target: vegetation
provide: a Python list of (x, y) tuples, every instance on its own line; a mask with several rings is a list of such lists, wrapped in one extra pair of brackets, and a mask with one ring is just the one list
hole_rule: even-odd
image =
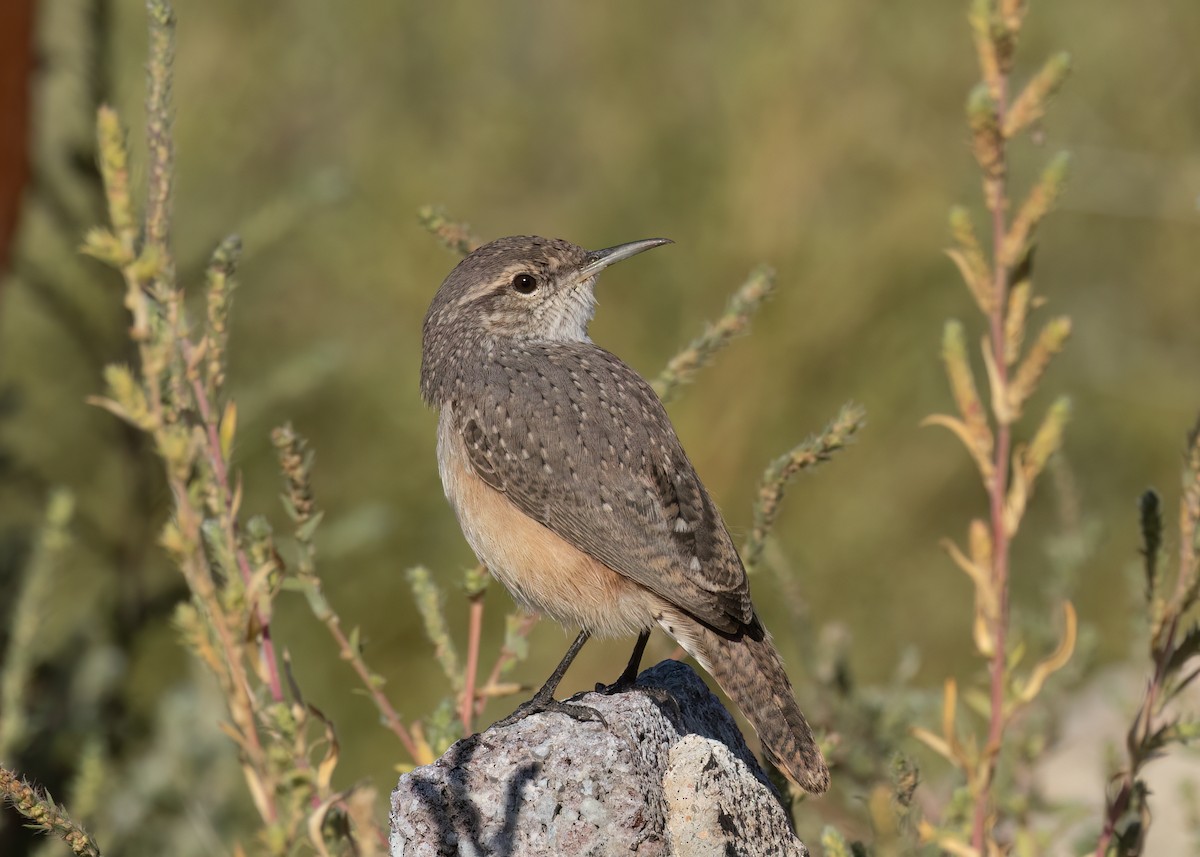
[[(84, 321), (67, 311), (90, 357), (105, 354), (104, 393), (89, 400), (126, 426), (96, 428), (128, 463), (103, 488), (144, 519), (134, 528), (105, 509), (105, 494), (55, 489), (30, 545), (4, 555), (17, 593), (9, 608), (0, 696), (0, 794), (36, 828), (60, 836), (76, 854), (99, 854), (82, 821), (111, 852), (380, 854), (387, 849), (379, 769), (362, 778), (364, 756), (388, 759), (384, 774), (426, 763), (526, 692), (541, 667), (515, 670), (529, 655), (537, 623), (490, 596), (486, 569), (446, 574), (447, 558), (406, 572), (415, 611), (399, 604), (397, 567), (422, 557), (424, 516), (385, 540), (372, 509), (345, 498), (366, 484), (341, 485), (339, 520), (329, 519), (313, 448), (291, 423), (251, 433), (282, 412), (275, 389), (285, 386), (296, 424), (321, 423), (302, 403), (318, 393), (347, 417), (396, 392), (376, 379), (352, 385), (346, 398), (323, 389), (324, 374), (345, 371), (348, 362), (319, 347), (267, 379), (238, 378), (229, 358), (249, 333), (250, 374), (273, 345), (232, 311), (242, 241), (220, 240), (205, 265), (183, 262), (173, 203), (180, 194), (173, 109), (175, 16), (166, 0), (151, 0), (144, 169), (113, 108), (99, 108), (95, 149), (107, 225), (88, 230), (82, 250), (121, 274), (128, 346), (89, 340)], [(1155, 757), (1197, 737), (1195, 713), (1177, 705), (1196, 676), (1200, 631), (1194, 622), (1200, 591), (1200, 425), (1187, 439), (1175, 566), (1169, 575), (1159, 495), (1144, 494), (1140, 521), (1150, 662), (1146, 689), (1114, 766), (1101, 814), (1081, 830), (1037, 788), (1037, 765), (1087, 677), (1099, 634), (1072, 605), (1082, 596), (1078, 572), (1100, 560), (1061, 448), (1071, 406), (1064, 396), (1043, 402), (1043, 377), (1073, 329), (1065, 315), (1033, 325), (1045, 301), (1033, 286), (1035, 237), (1062, 192), (1067, 159), (1055, 156), (1014, 205), (1025, 164), (1013, 144), (1040, 126), (1070, 64), (1057, 54), (1030, 76), (1018, 71), (1016, 47), (1029, 26), (1020, 0), (974, 0), (969, 19), (983, 80), (966, 101), (971, 148), (981, 174), (990, 241), (978, 239), (970, 209), (953, 209), (951, 258), (982, 315), (982, 377), (973, 366), (967, 325), (952, 320), (943, 327), (942, 354), (957, 414), (928, 417), (962, 440), (982, 483), (987, 511), (968, 521), (966, 547), (943, 543), (975, 588), (970, 610), (952, 584), (932, 585), (986, 666), (983, 676), (955, 656), (922, 669), (911, 655), (864, 671), (834, 598), (813, 606), (814, 580), (788, 562), (796, 547), (785, 526), (784, 493), (795, 477), (844, 448), (863, 428), (864, 409), (845, 404), (824, 430), (772, 460), (765, 441), (727, 454), (734, 477), (750, 458), (764, 472), (746, 507), (743, 553), (757, 590), (779, 592), (779, 618), (769, 622), (792, 652), (801, 696), (814, 702), (838, 786), (828, 800), (796, 804), (801, 831), (834, 854), (871, 853), (1141, 853), (1152, 819), (1144, 769)], [(137, 622), (153, 655), (142, 654), (154, 693), (130, 685), (118, 660), (131, 641), (73, 630), (59, 617), (71, 565), (97, 561), (87, 543), (123, 574), (145, 567), (170, 616), (171, 632), (193, 655), (182, 688), (162, 690), (174, 659), (143, 593)], [(724, 312), (664, 363), (654, 386), (669, 403), (770, 304), (758, 338), (770, 338), (788, 307), (837, 315), (822, 295), (788, 299), (779, 291), (775, 272), (760, 266), (733, 293)], [(269, 245), (338, 193), (321, 180), (259, 213), (249, 232)], [(460, 255), (479, 243), (471, 229), (437, 208), (423, 208), (418, 221), (449, 250)], [(65, 758), (66, 809), (14, 771)], [(282, 514), (269, 513), (262, 466), (238, 467), (265, 456), (268, 437), (282, 481)], [(390, 575), (344, 583), (363, 544), (375, 544)], [(820, 512), (848, 487), (853, 453), (804, 509)], [(405, 629), (386, 643), (412, 652), (403, 668), (380, 668), (384, 646), (373, 639), (398, 619)], [(297, 324), (297, 309), (277, 293), (272, 304), (256, 304), (257, 323)], [(1058, 522), (1038, 524), (1034, 486), (1052, 481)], [(852, 537), (877, 539), (870, 501), (850, 510)], [(356, 609), (380, 599), (388, 586), (389, 613), (365, 632)], [(123, 693), (154, 697), (149, 709), (104, 717)], [(1058, 528), (1047, 549), (1022, 551), (1016, 535)], [(786, 389), (783, 374), (759, 364), (754, 382), (762, 392)], [(17, 272), (37, 290), (48, 282), (31, 250)], [(148, 727), (142, 743), (113, 737), (120, 719)], [(915, 634), (888, 628), (874, 644), (892, 652)], [(931, 668), (969, 675), (944, 681), (940, 698), (926, 689)], [(48, 701), (66, 696), (79, 719), (48, 717)], [(432, 459), (432, 442), (411, 440), (405, 428), (397, 442)], [(438, 489), (405, 473), (396, 478), (422, 497)], [(319, 664), (341, 661), (348, 669), (332, 685)], [(63, 206), (63, 185), (43, 176), (43, 192)], [(179, 582), (171, 585), (152, 571), (164, 555)], [(433, 285), (413, 291), (409, 314), (418, 314)], [(344, 272), (369, 269), (370, 262), (338, 258)], [(117, 608), (84, 602), (80, 615)], [(121, 811), (105, 798), (120, 783)], [(364, 731), (363, 709), (383, 727)], [(1023, 420), (1026, 411), (1042, 414), (1031, 431)], [(1063, 617), (1053, 630), (1044, 601)], [(92, 655), (65, 659), (82, 642)], [(896, 480), (913, 472), (895, 460)], [(234, 761), (243, 787), (230, 788)]]

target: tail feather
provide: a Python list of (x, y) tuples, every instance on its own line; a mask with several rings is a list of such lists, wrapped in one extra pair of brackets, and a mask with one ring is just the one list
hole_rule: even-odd
[(823, 794), (830, 785), (829, 770), (809, 725), (795, 700), (793, 689), (780, 657), (764, 627), (757, 617), (737, 634), (726, 634), (715, 631), (687, 615), (670, 611), (659, 622), (713, 677), (724, 691), (739, 707), (759, 735), (766, 755), (788, 778), (810, 793)]

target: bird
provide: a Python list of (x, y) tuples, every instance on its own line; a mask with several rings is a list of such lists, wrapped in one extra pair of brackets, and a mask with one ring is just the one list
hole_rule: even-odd
[(437, 460), (444, 491), (473, 552), (522, 607), (581, 630), (559, 665), (539, 691), (503, 723), (537, 712), (559, 712), (581, 720), (603, 720), (593, 708), (555, 700), (553, 694), (575, 655), (591, 636), (638, 638), (629, 663), (616, 682), (600, 689), (612, 693), (632, 689), (651, 630), (659, 626), (711, 675), (758, 732), (766, 757), (791, 780), (809, 793), (822, 794), (830, 785), (829, 767), (799, 706), (780, 656), (750, 599), (747, 575), (721, 515), (684, 450), (663, 405), (650, 384), (624, 361), (592, 342), (587, 331), (595, 311), (597, 276), (610, 265), (672, 241), (656, 237), (591, 251), (563, 239), (512, 235), (484, 244), (465, 256), (439, 286), (424, 317), (420, 385), (423, 400), (438, 413)]

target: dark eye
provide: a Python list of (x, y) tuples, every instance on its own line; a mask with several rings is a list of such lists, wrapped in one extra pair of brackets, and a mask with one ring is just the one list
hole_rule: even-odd
[(514, 290), (523, 295), (529, 295), (534, 293), (538, 287), (538, 283), (534, 276), (526, 273), (521, 273), (513, 277), (512, 284)]

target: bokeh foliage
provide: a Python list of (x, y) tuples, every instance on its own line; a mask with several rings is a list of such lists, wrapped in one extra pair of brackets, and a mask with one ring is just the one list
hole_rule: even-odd
[[(976, 187), (961, 115), (963, 83), (975, 77), (961, 3), (918, 11), (900, 4), (768, 3), (749, 15), (742, 4), (436, 6), (296, 0), (278, 10), (225, 1), (180, 5), (178, 262), (194, 281), (217, 237), (236, 226), (247, 246), (230, 341), (247, 508), (275, 509), (276, 464), (268, 430), (289, 417), (322, 453), (315, 478), (327, 516), (320, 535), (327, 597), (358, 622), (373, 665), (403, 692), (405, 714), (425, 713), (445, 691), (401, 571), (420, 561), (454, 579), (472, 560), (441, 497), (433, 461), (433, 421), (416, 397), (420, 315), (450, 264), (412, 215), (431, 199), (469, 216), (479, 235), (540, 231), (599, 246), (648, 235), (667, 234), (681, 246), (605, 278), (594, 338), (651, 374), (721, 308), (731, 288), (763, 259), (778, 269), (776, 292), (753, 337), (738, 341), (672, 411), (686, 445), (737, 532), (749, 533), (756, 473), (849, 395), (870, 409), (873, 428), (851, 457), (788, 496), (768, 558), (786, 556), (814, 621), (839, 620), (850, 633), (852, 670), (873, 682), (893, 674), (897, 638), (922, 651), (921, 679), (969, 669), (970, 590), (947, 579), (937, 538), (967, 526), (973, 465), (945, 454), (943, 439), (915, 428), (923, 415), (946, 408), (935, 335), (942, 317), (962, 312), (955, 270), (939, 256), (945, 209)], [(0, 366), (5, 388), (4, 575), (22, 566), (53, 485), (69, 486), (78, 506), (64, 589), (44, 627), (46, 699), (91, 676), (104, 690), (87, 701), (117, 715), (124, 738), (158, 721), (163, 690), (186, 664), (166, 620), (180, 588), (153, 543), (168, 497), (138, 441), (82, 400), (102, 389), (101, 365), (128, 359), (118, 284), (73, 252), (82, 228), (102, 219), (89, 177), (92, 87), (99, 85), (136, 128), (143, 88), (144, 11), (136, 0), (76, 4), (44, 2), (39, 181), (54, 191), (30, 199), (17, 270), (0, 305)], [(1068, 47), (1078, 73), (1053, 110), (1046, 135), (1076, 153), (1072, 186), (1046, 227), (1038, 274), (1076, 325), (1073, 348), (1057, 361), (1055, 387), (1072, 391), (1075, 418), (1067, 457), (1091, 517), (1110, 522), (1091, 555), (1078, 605), (1109, 658), (1127, 651), (1123, 571), (1138, 545), (1127, 511), (1146, 483), (1172, 484), (1180, 432), (1195, 408), (1196, 227), (1200, 73), (1188, 60), (1200, 10), (1186, 0), (1096, 12), (1082, 0), (1041, 5), (1025, 33), (1030, 56)], [(275, 616), (305, 688), (354, 739), (343, 742), (343, 773), (386, 781), (374, 709), (346, 692), (323, 641), (289, 634), (308, 610), (299, 600)], [(625, 643), (585, 653), (566, 688), (583, 687), (619, 666)], [(1032, 515), (1014, 563), (1043, 564), (1053, 518)], [(561, 650), (561, 634), (540, 626), (523, 680), (537, 682)], [(89, 715), (64, 713), (50, 731), (60, 745), (89, 732)], [(786, 629), (790, 614), (760, 595), (769, 625)], [(62, 657), (88, 650), (87, 667), (61, 668)], [(1018, 583), (1017, 601), (1041, 602), (1035, 585)], [(794, 660), (804, 635), (777, 633)], [(1033, 177), (1042, 155), (1013, 167)], [(493, 587), (488, 603), (507, 611), (505, 595)], [(454, 634), (465, 629), (465, 612), (450, 615)], [(755, 592), (782, 585), (760, 575)]]

